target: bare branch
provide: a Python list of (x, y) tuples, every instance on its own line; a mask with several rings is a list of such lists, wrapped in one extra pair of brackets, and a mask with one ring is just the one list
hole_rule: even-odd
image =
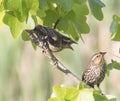
[[(69, 74), (70, 75), (78, 81), (76, 82), (80, 82), (82, 80), (79, 78), (73, 73), (62, 64), (54, 55), (49, 48), (49, 46), (46, 42), (46, 44), (44, 44), (43, 48), (42, 46), (43, 51), (45, 54), (45, 55), (49, 57), (52, 62), (52, 63), (57, 69), (66, 74)], [(41, 48), (41, 47), (40, 46), (40, 48)]]

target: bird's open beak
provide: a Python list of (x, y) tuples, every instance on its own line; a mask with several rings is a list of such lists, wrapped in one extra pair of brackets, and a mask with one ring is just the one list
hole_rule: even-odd
[(101, 52), (99, 53), (103, 55), (103, 56), (108, 52)]

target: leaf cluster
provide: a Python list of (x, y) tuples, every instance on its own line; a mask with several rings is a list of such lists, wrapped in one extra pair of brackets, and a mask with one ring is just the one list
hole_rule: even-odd
[(73, 87), (69, 87), (55, 86), (53, 88), (53, 93), (51, 97), (48, 101), (116, 101), (116, 98), (113, 96), (109, 96), (105, 95), (107, 96), (103, 95), (105, 96), (101, 95), (101, 93), (99, 91), (86, 88), (85, 86), (84, 88), (84, 84), (80, 83), (78, 87), (78, 88)]
[[(32, 28), (37, 24), (42, 24), (47, 26), (52, 27), (54, 26), (56, 21), (59, 20), (59, 25), (58, 23), (57, 28), (58, 30), (63, 32), (73, 39), (73, 40), (78, 41), (81, 35), (82, 34), (89, 33), (90, 29), (88, 24), (87, 23), (87, 15), (91, 12), (96, 19), (98, 20), (102, 20), (103, 18), (102, 7), (106, 6), (104, 4), (104, 3), (99, 0), (57, 0), (1, 0), (0, 5), (0, 15), (4, 15), (0, 20), (1, 21), (0, 23), (4, 23), (8, 25), (12, 34), (13, 37), (15, 38), (22, 33), (24, 29), (31, 28)], [(32, 24), (30, 23), (29, 19), (32, 19)], [(88, 3), (90, 5), (87, 5), (87, 1)], [(34, 26), (31, 26), (32, 25)]]

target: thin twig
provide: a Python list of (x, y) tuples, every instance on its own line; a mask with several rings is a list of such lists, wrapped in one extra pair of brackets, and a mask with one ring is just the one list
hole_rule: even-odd
[[(43, 51), (45, 54), (45, 55), (49, 57), (52, 62), (52, 63), (57, 69), (66, 74), (68, 74), (75, 78), (79, 83), (81, 80), (80, 78), (79, 78), (73, 73), (62, 64), (54, 55), (50, 49), (48, 43), (47, 42), (43, 44), (45, 45), (42, 46)], [(40, 49), (41, 47), (41, 45), (39, 44)]]
[(55, 23), (53, 28), (55, 29), (60, 21), (60, 18), (58, 18)]
[(78, 82), (80, 82), (82, 80), (79, 78), (73, 73), (62, 64), (54, 55), (49, 48), (49, 46), (46, 42), (46, 45), (44, 44), (43, 50), (47, 56), (51, 59), (52, 63), (57, 69), (66, 74), (68, 74), (75, 78), (77, 81)]
[(73, 73), (62, 64), (53, 54), (50, 50), (49, 48), (47, 51), (47, 54), (49, 54), (49, 58), (50, 58), (53, 64), (57, 69), (66, 74), (69, 74), (73, 76), (71, 77), (73, 77), (79, 82), (82, 80), (79, 78)]
[(51, 59), (52, 63), (57, 69), (66, 74), (69, 74), (70, 75), (78, 81), (76, 82), (81, 82), (88, 87), (91, 88), (91, 87), (84, 82), (78, 77), (68, 69), (57, 59), (51, 51), (47, 42), (45, 45), (44, 43), (44, 47), (42, 47), (43, 50), (50, 59)]

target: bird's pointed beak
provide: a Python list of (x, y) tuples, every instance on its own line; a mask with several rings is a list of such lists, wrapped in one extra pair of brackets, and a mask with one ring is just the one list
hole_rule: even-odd
[(103, 55), (103, 56), (108, 52), (101, 52), (99, 53)]

